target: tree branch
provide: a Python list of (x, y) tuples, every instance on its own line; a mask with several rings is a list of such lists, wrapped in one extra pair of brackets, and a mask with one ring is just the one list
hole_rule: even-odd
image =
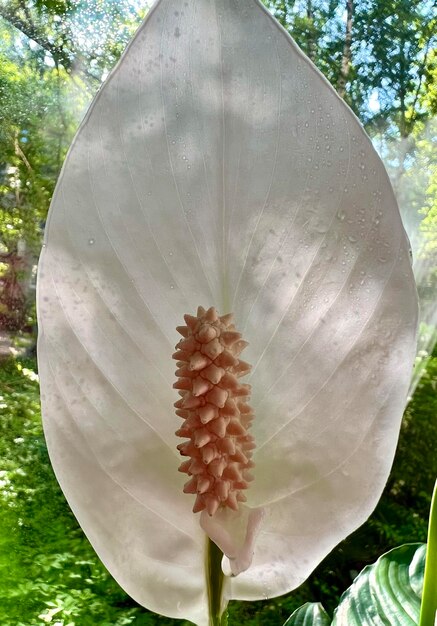
[(27, 37), (39, 45), (53, 56), (53, 58), (63, 65), (65, 69), (69, 70), (72, 66), (73, 62), (72, 58), (61, 48), (49, 40), (43, 33), (39, 32), (35, 25), (35, 24), (25, 21), (15, 13), (0, 5), (0, 17), (22, 32)]
[(91, 73), (87, 67), (83, 55), (74, 51), (67, 52), (61, 47), (50, 41), (47, 37), (35, 24), (26, 10), (25, 13), (29, 19), (25, 20), (14, 11), (3, 6), (0, 6), (0, 17), (10, 24), (40, 46), (52, 56), (56, 65), (62, 65), (66, 71), (71, 72), (78, 69), (94, 81), (101, 83), (100, 78)]
[(15, 153), (23, 162), (29, 171), (32, 171), (32, 168), (30, 164), (19, 143), (18, 134), (16, 134), (14, 138), (14, 143)]

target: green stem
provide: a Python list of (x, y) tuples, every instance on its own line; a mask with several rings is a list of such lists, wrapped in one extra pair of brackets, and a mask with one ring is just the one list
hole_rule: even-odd
[(429, 520), (428, 539), (425, 566), (422, 600), (420, 613), (419, 626), (434, 626), (435, 622), (437, 607), (437, 481), (436, 481), (433, 494)]
[(207, 537), (206, 554), (206, 572), (208, 597), (209, 613), (210, 618), (209, 626), (227, 626), (227, 620), (226, 605), (223, 596), (224, 581), (225, 577), (222, 570), (221, 565), (223, 554), (216, 544)]

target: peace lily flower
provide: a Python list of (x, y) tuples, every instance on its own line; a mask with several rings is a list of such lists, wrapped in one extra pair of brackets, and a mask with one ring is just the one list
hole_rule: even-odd
[[(39, 270), (38, 304), (40, 328), (39, 359), (45, 432), (54, 469), (72, 509), (103, 563), (126, 591), (141, 604), (163, 615), (188, 619), (201, 626), (209, 623), (205, 568), (205, 540), (208, 535), (225, 554), (223, 583), (224, 599), (260, 599), (283, 594), (299, 585), (333, 546), (360, 525), (375, 507), (391, 467), (415, 349), (416, 295), (410, 267), (408, 244), (385, 170), (354, 115), (257, 0), (159, 0), (89, 109), (70, 151), (52, 203)], [(196, 496), (182, 493), (187, 477), (181, 472), (176, 429), (184, 428), (172, 405), (178, 402), (172, 356), (184, 314), (196, 315), (198, 305), (222, 315), (233, 313), (235, 326), (248, 344), (244, 357), (253, 366), (244, 383), (254, 417), (250, 432), (256, 447), (247, 458), (253, 478), (234, 508), (223, 504), (227, 487), (216, 488), (217, 504), (193, 514)]]

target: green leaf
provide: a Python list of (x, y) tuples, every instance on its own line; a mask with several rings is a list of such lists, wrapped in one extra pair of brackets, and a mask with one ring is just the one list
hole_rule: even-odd
[(419, 622), (420, 626), (426, 626), (434, 623), (437, 612), (437, 553), (437, 480), (433, 492), (429, 522), (429, 526), (427, 548), (424, 573), (422, 600)]
[(320, 603), (309, 603), (309, 602), (295, 610), (285, 623), (284, 626), (330, 626), (331, 621), (328, 615)]
[(332, 626), (417, 626), (419, 618), (422, 585), (424, 572), (426, 545), (416, 543), (403, 545), (392, 550), (383, 555), (373, 564), (364, 568), (348, 590), (341, 596), (340, 603), (335, 612)]

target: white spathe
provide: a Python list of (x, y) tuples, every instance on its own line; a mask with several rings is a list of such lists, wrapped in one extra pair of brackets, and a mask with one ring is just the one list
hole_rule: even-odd
[(250, 381), (256, 418), (251, 431), (257, 441), (255, 479), (247, 493), (249, 508), (265, 508), (250, 569), (227, 582), (226, 594), (233, 599), (258, 599), (282, 594), (299, 585), (333, 546), (364, 522), (378, 501), (392, 463), (415, 350), (416, 296), (405, 235), (386, 171), (352, 112), (257, 0), (159, 0), (94, 101), (71, 148), (58, 183), (49, 216), (38, 279), (39, 355), (45, 432), (53, 467), (70, 505), (103, 562), (124, 589), (140, 603), (158, 613), (207, 625), (207, 604), (204, 575), (204, 534), (190, 496), (183, 494), (175, 430), (181, 425), (173, 410), (174, 362), (170, 359), (184, 313), (215, 305), (220, 314), (231, 312), (249, 345), (244, 358), (254, 366)]

